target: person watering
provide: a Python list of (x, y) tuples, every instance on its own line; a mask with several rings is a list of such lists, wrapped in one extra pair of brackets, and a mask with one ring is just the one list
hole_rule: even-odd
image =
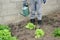
[[(31, 23), (35, 24), (35, 13), (37, 10), (37, 16), (39, 26), (42, 22), (42, 1), (45, 5), (46, 1), (47, 0), (30, 0), (30, 4), (31, 10), (30, 21)], [(23, 5), (28, 6), (26, 5), (27, 1), (28, 0), (23, 0)]]

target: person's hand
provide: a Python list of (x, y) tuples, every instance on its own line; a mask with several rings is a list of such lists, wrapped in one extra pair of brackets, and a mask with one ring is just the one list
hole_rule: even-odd
[(45, 1), (44, 4), (46, 3)]
[(44, 4), (46, 3), (46, 0), (43, 0)]
[(22, 5), (28, 7), (28, 5), (29, 4), (25, 3)]
[(24, 6), (28, 7), (27, 0), (23, 0), (23, 6)]

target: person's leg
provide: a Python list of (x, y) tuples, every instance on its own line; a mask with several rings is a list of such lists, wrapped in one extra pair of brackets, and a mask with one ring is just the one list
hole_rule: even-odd
[(30, 4), (31, 10), (30, 21), (35, 24), (35, 4), (34, 6), (35, 2), (34, 0), (30, 0)]
[(41, 0), (37, 0), (37, 12), (38, 24), (41, 24), (42, 22), (42, 1)]

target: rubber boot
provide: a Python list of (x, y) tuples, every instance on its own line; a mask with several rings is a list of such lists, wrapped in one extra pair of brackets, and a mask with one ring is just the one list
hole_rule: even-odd
[(30, 22), (34, 24), (35, 26), (35, 19), (30, 19)]
[(38, 24), (41, 25), (42, 24), (42, 20), (38, 20)]

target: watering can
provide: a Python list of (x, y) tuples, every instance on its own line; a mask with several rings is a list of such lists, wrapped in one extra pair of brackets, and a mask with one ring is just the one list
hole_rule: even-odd
[(28, 16), (29, 14), (29, 8), (25, 6), (24, 6), (22, 10), (23, 11), (22, 15), (24, 16)]
[(24, 0), (23, 4), (22, 13), (23, 11), (22, 15), (26, 17), (27, 16), (29, 15), (29, 9), (28, 2), (25, 2)]

